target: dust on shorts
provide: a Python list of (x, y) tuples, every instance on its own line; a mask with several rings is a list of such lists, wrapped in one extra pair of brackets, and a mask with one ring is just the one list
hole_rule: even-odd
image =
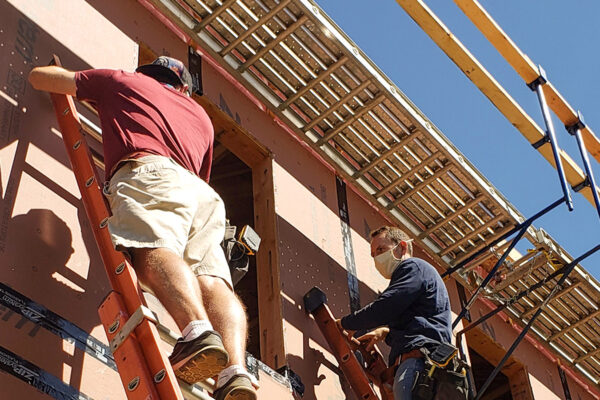
[(129, 248), (168, 248), (184, 259), (196, 275), (207, 275), (220, 277), (232, 288), (230, 271), (223, 251), (220, 245), (224, 237), (225, 225), (225, 207), (219, 195), (204, 181), (169, 158), (151, 155), (125, 162), (114, 174), (104, 190), (112, 211), (108, 226), (113, 244), (119, 250), (125, 250)]

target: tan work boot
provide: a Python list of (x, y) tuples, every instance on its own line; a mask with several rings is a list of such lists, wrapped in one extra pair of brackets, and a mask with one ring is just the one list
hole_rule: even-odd
[(257, 400), (257, 393), (253, 386), (249, 377), (245, 375), (239, 374), (231, 377), (225, 385), (216, 390), (213, 394), (214, 400)]
[(223, 345), (221, 337), (217, 332), (210, 330), (205, 332), (195, 339), (185, 342), (178, 340), (169, 359), (177, 377), (190, 384), (205, 380), (216, 375), (223, 370), (228, 362), (229, 357)]

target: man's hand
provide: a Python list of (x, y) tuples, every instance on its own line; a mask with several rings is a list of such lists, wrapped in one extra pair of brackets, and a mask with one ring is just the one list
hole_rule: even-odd
[(356, 331), (344, 329), (341, 323), (341, 319), (335, 319), (336, 325), (342, 334), (346, 333), (347, 337), (351, 339)]
[(385, 327), (380, 327), (358, 338), (361, 343), (366, 343), (366, 350), (371, 352), (374, 348), (375, 344), (384, 340), (389, 332), (389, 328)]

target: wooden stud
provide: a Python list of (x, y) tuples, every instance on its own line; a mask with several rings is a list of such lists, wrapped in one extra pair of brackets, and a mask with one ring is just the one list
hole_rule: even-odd
[[(525, 365), (520, 365), (519, 368), (515, 368), (515, 371), (511, 375), (507, 376), (509, 381), (511, 395), (513, 400), (535, 400), (527, 368)], [(483, 397), (492, 399), (494, 397), (489, 397), (489, 393), (486, 393), (486, 396)]]
[(252, 168), (256, 165), (260, 164), (264, 159), (270, 155), (270, 151), (261, 144), (248, 132), (239, 125), (226, 113), (204, 96), (198, 96), (194, 95), (194, 100), (203, 107), (211, 119), (215, 132), (215, 139), (222, 144), (247, 165)]
[[(510, 241), (504, 241), (502, 244), (489, 250), (487, 253), (478, 258), (468, 265), (462, 269), (463, 273), (469, 271), (475, 268), (479, 265), (481, 265), (491, 258), (496, 257), (498, 260), (498, 253), (502, 252), (510, 245)], [(476, 246), (468, 251), (463, 257), (470, 255), (470, 253), (477, 251), (479, 246)], [(495, 236), (500, 236), (503, 234), (497, 231)], [(454, 265), (456, 265), (460, 262), (455, 260)]]
[(521, 266), (517, 268), (513, 271), (509, 273), (503, 281), (497, 284), (494, 288), (494, 293), (497, 293), (505, 289), (524, 276), (530, 274), (534, 270), (538, 269), (544, 265), (548, 262), (545, 256), (542, 256), (537, 259), (535, 259), (527, 265), (521, 264)]
[(275, 209), (275, 203), (273, 173), (273, 159), (269, 156), (252, 168), (253, 191), (254, 197), (255, 229), (261, 237), (261, 247), (256, 256), (259, 317), (261, 360), (275, 370), (286, 365), (286, 354), (284, 344), (283, 319), (283, 311), (281, 291), (279, 252), (278, 248), (277, 215)]

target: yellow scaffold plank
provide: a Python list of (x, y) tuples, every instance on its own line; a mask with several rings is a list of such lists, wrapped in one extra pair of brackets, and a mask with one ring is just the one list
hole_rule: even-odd
[[(456, 4), (521, 77), (527, 84), (536, 79), (539, 74), (536, 65), (517, 46), (480, 4), (475, 0), (453, 0)], [(548, 105), (565, 125), (571, 125), (577, 121), (577, 113), (549, 81), (543, 88)], [(588, 126), (582, 130), (582, 136), (587, 149), (596, 160), (600, 163), (600, 141)]]
[[(544, 137), (544, 132), (536, 123), (453, 34), (449, 30), (437, 16), (420, 0), (395, 0), (421, 28), (447, 55), (513, 125), (518, 129), (531, 144), (535, 143)], [(560, 155), (568, 182), (574, 187), (585, 180), (585, 174), (564, 150), (560, 150)], [(537, 149), (551, 165), (555, 168), (551, 146), (547, 143)], [(590, 203), (595, 206), (590, 187), (586, 187), (581, 192)]]

